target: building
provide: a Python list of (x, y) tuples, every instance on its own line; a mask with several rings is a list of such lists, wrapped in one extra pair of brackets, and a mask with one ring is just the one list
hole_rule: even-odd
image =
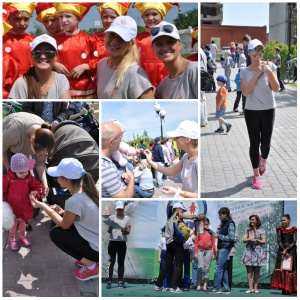
[(217, 25), (221, 25), (223, 20), (223, 4), (221, 3), (203, 3), (202, 1), (201, 6), (201, 24), (208, 24)]

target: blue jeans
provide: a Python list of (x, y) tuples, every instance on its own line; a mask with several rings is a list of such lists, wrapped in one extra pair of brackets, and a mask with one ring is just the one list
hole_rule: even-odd
[(193, 252), (193, 255), (194, 259), (193, 257), (194, 262), (192, 268), (192, 285), (197, 285), (198, 273), (198, 261), (197, 256), (196, 258)]
[(135, 185), (134, 187), (134, 191), (139, 194), (140, 198), (151, 198), (154, 194), (154, 187), (152, 192), (145, 191), (141, 189), (138, 185)]
[(228, 279), (227, 262), (229, 254), (231, 249), (218, 249), (218, 255), (215, 267), (214, 280), (213, 284), (215, 289), (220, 290), (230, 290)]
[(229, 90), (231, 90), (231, 85), (230, 81), (231, 69), (229, 68), (225, 69), (224, 68), (226, 79), (227, 77), (226, 88)]
[[(171, 287), (171, 283), (174, 270), (174, 266), (173, 264), (167, 273), (163, 281), (163, 287), (165, 288), (169, 288)], [(160, 258), (161, 258), (160, 269), (160, 271), (165, 267), (166, 263), (166, 250), (162, 250)]]
[[(184, 249), (184, 262), (183, 266), (184, 266), (183, 278), (181, 278), (179, 285), (180, 288), (185, 289), (190, 289), (191, 282), (190, 275), (190, 254), (189, 249)], [(175, 269), (176, 267), (176, 260), (175, 262)]]

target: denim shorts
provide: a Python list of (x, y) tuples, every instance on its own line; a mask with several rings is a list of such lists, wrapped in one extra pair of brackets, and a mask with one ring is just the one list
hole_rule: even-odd
[(219, 118), (223, 116), (225, 114), (226, 108), (221, 108), (220, 110), (216, 111), (215, 118)]

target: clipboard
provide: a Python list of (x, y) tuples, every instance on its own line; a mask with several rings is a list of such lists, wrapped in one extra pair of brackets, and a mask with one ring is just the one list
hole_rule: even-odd
[(107, 220), (103, 220), (103, 223), (107, 225), (108, 226), (110, 226), (114, 229), (123, 229), (120, 225), (113, 221), (109, 219), (105, 219)]
[(294, 256), (290, 256), (288, 257), (284, 256), (281, 261), (281, 266), (280, 268), (281, 270), (292, 271), (293, 257)]
[(195, 230), (195, 234), (204, 234), (204, 221), (202, 220), (195, 220), (194, 223)]

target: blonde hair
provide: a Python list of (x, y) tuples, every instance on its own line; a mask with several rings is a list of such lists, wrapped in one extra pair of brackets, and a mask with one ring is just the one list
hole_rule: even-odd
[(117, 79), (116, 87), (117, 86), (118, 88), (121, 84), (124, 78), (125, 73), (128, 69), (134, 62), (139, 63), (140, 59), (139, 58), (139, 53), (137, 49), (136, 44), (132, 41), (130, 41), (130, 46), (127, 51), (127, 52), (123, 58), (115, 74), (115, 76)]

